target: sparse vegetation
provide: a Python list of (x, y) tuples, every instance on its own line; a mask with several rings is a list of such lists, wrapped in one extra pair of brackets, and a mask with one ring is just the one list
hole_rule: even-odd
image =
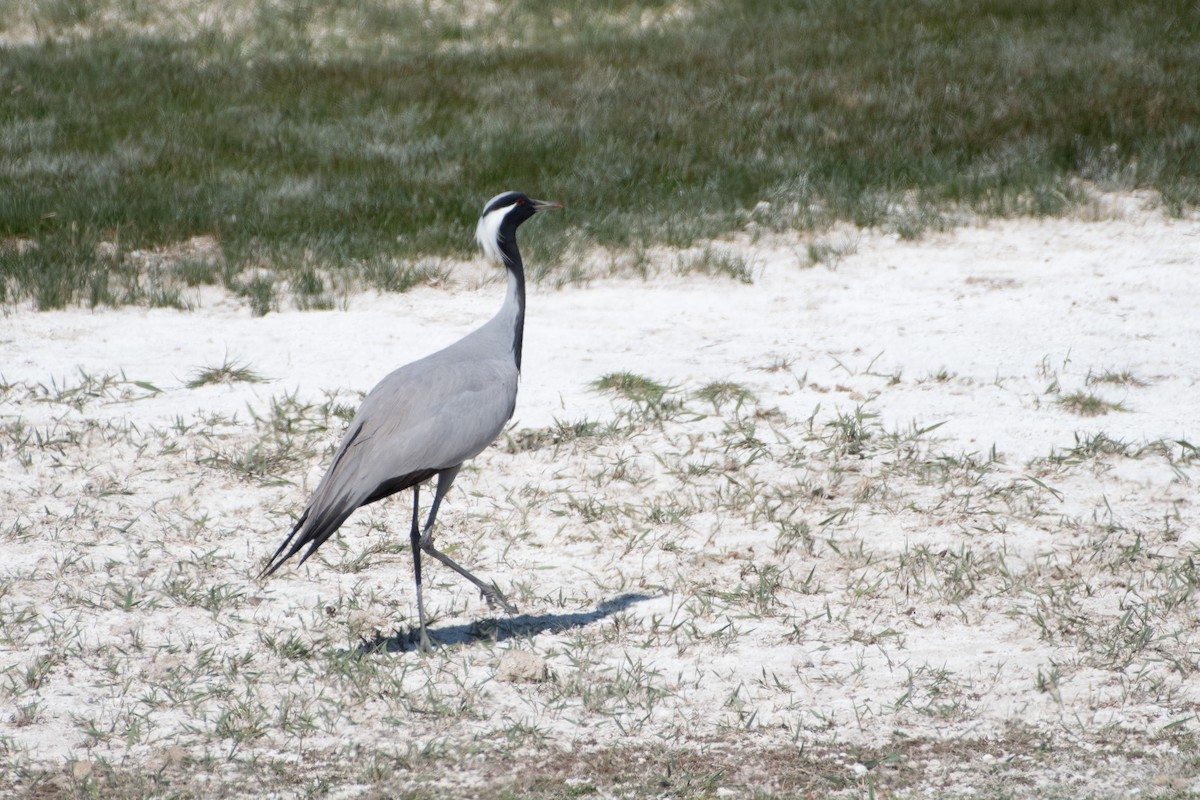
[(830, 269), (834, 269), (848, 256), (857, 252), (858, 242), (854, 239), (837, 242), (822, 240), (809, 242), (806, 248), (807, 262), (806, 266), (814, 266), (818, 264), (824, 264)]
[(593, 383), (595, 390), (614, 394), (628, 401), (631, 405), (628, 414), (633, 420), (661, 420), (678, 412), (683, 407), (678, 399), (671, 395), (674, 388), (646, 377), (628, 372), (609, 373)]
[[(5, 393), (79, 415), (49, 435), (6, 426), (0, 446), (32, 467), (54, 461), (64, 489), (42, 500), (53, 516), (6, 521), (0, 543), (64, 542), (86, 530), (107, 553), (103, 562), (71, 546), (50, 570), (32, 562), (9, 568), (0, 597), (1, 696), (14, 711), (4, 722), (7, 743), (62, 719), (54, 698), (64, 679), (107, 702), (71, 709), (67, 718), (80, 755), (60, 771), (6, 744), (23, 783), (55, 782), (74, 794), (239, 791), (245, 781), (276, 788), (359, 781), (386, 793), (402, 792), (486, 754), (498, 782), (482, 796), (554, 796), (564, 770), (583, 769), (597, 791), (618, 785), (635, 798), (661, 792), (664, 779), (684, 793), (758, 785), (718, 753), (706, 778), (676, 772), (697, 755), (690, 747), (642, 750), (647, 763), (671, 774), (641, 786), (581, 756), (517, 769), (515, 755), (553, 740), (550, 726), (577, 719), (620, 737), (658, 735), (663, 719), (692, 719), (672, 739), (706, 736), (755, 763), (774, 763), (774, 748), (740, 744), (780, 731), (813, 749), (771, 767), (775, 785), (853, 795), (866, 785), (898, 794), (937, 781), (936, 741), (904, 738), (890, 749), (859, 748), (848, 762), (835, 731), (995, 722), (991, 703), (1073, 704), (1174, 721), (1192, 719), (1186, 682), (1199, 668), (1190, 593), (1200, 552), (1178, 533), (1188, 519), (1126, 520), (1110, 505), (1097, 458), (1162, 462), (1186, 475), (1195, 467), (1182, 440), (1133, 446), (1096, 433), (1025, 465), (945, 449), (935, 436), (942, 422), (887, 429), (869, 403), (790, 420), (732, 380), (680, 388), (624, 371), (603, 376), (594, 385), (636, 408), (671, 407), (671, 414), (632, 413), (618, 403), (611, 419), (558, 422), (545, 430), (511, 432), (508, 452), (481, 458), (515, 460), (504, 503), (474, 511), (446, 508), (472, 524), (448, 526), (451, 546), (505, 561), (526, 616), (458, 626), (443, 620), (479, 613), (472, 596), (448, 578), (432, 623), (445, 647), (428, 659), (408, 652), (410, 599), (379, 576), (409, 569), (407, 533), (383, 506), (372, 506), (318, 556), (345, 586), (322, 598), (252, 581), (241, 538), (220, 535), (223, 523), (191, 502), (162, 504), (135, 481), (185, 481), (209, 498), (237, 497), (243, 476), (265, 485), (257, 501), (274, 510), (273, 483), (320, 461), (351, 409), (331, 398), (315, 405), (285, 393), (241, 423), (203, 416), (180, 420), (173, 430), (144, 430), (103, 420), (104, 403), (130, 388), (120, 377), (86, 375), (53, 388), (7, 383)], [(1032, 655), (1028, 672), (978, 650), (978, 668), (961, 672), (920, 654), (949, 635), (968, 644), (984, 619), (1016, 623)], [(765, 637), (792, 661), (770, 658), (733, 680), (720, 660), (752, 637)], [(1053, 552), (1015, 548), (1014, 529), (1046, 528), (1067, 533)], [(531, 662), (529, 678), (493, 679), (504, 651), (518, 641)], [(960, 748), (1031, 747), (1028, 732), (1009, 727)], [(584, 580), (539, 559), (547, 542), (590, 570)], [(895, 517), (911, 532), (899, 550), (872, 537)], [(163, 737), (178, 743), (140, 771), (129, 762)], [(1059, 742), (1038, 768), (1093, 758)], [(135, 454), (159, 451), (167, 466), (157, 478), (139, 473)], [(309, 770), (287, 778), (279, 750), (308, 752)], [(465, 724), (491, 732), (473, 743), (436, 733)], [(380, 746), (398, 724), (409, 732), (400, 751)], [(1188, 725), (1153, 733), (1186, 748)], [(1073, 735), (1103, 743), (1103, 733), (1084, 725)], [(186, 628), (155, 623), (165, 616), (189, 620)], [(1062, 513), (1068, 484), (1078, 512)], [(125, 620), (97, 635), (95, 620)], [(827, 690), (848, 685), (868, 688), (862, 695)], [(530, 538), (529, 530), (556, 531), (548, 541)], [(101, 459), (112, 477), (96, 479)]]
[(1096, 372), (1089, 371), (1085, 380), (1086, 384), (1090, 386), (1098, 383), (1138, 388), (1148, 386), (1147, 382), (1137, 377), (1129, 370), (1104, 370)]
[(714, 408), (718, 411), (727, 403), (733, 403), (739, 406), (755, 399), (753, 393), (743, 386), (737, 383), (728, 381), (717, 381), (702, 386), (696, 393), (697, 397), (713, 404)]
[(574, 422), (556, 421), (554, 425), (546, 429), (534, 430), (525, 429), (511, 433), (507, 437), (507, 449), (513, 453), (550, 447), (556, 448), (573, 443), (577, 440), (602, 435), (607, 428), (601, 423), (585, 419)]
[(231, 360), (227, 355), (220, 366), (197, 369), (186, 383), (187, 388), (193, 389), (212, 384), (230, 384), (242, 382), (256, 383), (264, 381), (262, 376), (246, 365), (235, 360)]
[(711, 276), (716, 275), (724, 275), (736, 281), (747, 284), (753, 283), (753, 269), (742, 256), (728, 252), (720, 252), (706, 247), (702, 252), (679, 257), (677, 271), (681, 274), (698, 273)]
[(1073, 413), (1083, 416), (1097, 416), (1107, 414), (1111, 411), (1123, 411), (1127, 410), (1122, 404), (1105, 400), (1093, 393), (1081, 391), (1077, 391), (1058, 397), (1056, 402), (1063, 408)]

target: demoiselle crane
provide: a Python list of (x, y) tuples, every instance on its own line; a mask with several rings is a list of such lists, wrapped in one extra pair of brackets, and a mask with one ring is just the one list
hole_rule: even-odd
[[(499, 312), (483, 326), (446, 348), (387, 374), (365, 397), (324, 475), (292, 530), (259, 575), (265, 579), (306, 546), (301, 565), (360, 507), (410, 488), (414, 489), (411, 536), (421, 649), (430, 650), (423, 605), (421, 555), (424, 551), (474, 584), (490, 604), (513, 614), (518, 612), (493, 582), (487, 584), (433, 546), (433, 531), (439, 506), (465, 461), (477, 455), (494, 441), (514, 412), (521, 363), (525, 304), (525, 284), (522, 259), (516, 240), (517, 227), (540, 211), (562, 208), (558, 203), (534, 200), (519, 192), (504, 192), (485, 203), (475, 237), (486, 254), (507, 268), (507, 293)], [(436, 475), (436, 491), (423, 529), (419, 527), (419, 485)]]

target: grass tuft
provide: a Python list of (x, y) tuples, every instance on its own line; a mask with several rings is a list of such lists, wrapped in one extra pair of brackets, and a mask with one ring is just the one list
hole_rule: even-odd
[(246, 365), (231, 359), (227, 356), (219, 366), (202, 368), (195, 371), (185, 385), (189, 390), (212, 384), (256, 383), (263, 382), (264, 378)]
[(1123, 412), (1129, 410), (1121, 404), (1107, 401), (1091, 393), (1081, 391), (1077, 391), (1060, 397), (1055, 402), (1061, 407), (1073, 413), (1083, 416), (1096, 416), (1105, 415), (1112, 411)]
[(604, 432), (605, 426), (595, 421), (585, 419), (572, 422), (556, 420), (551, 427), (539, 429), (523, 429), (508, 435), (506, 439), (508, 452), (514, 453), (538, 450), (547, 447), (556, 447), (597, 436)]
[(676, 271), (684, 275), (695, 273), (711, 276), (724, 275), (740, 283), (753, 284), (753, 271), (750, 265), (740, 256), (706, 247), (700, 254), (680, 257)]
[(1089, 371), (1084, 382), (1089, 386), (1099, 383), (1104, 384), (1142, 388), (1148, 385), (1147, 382), (1137, 377), (1129, 370), (1105, 370), (1101, 372)]
[(625, 371), (606, 374), (592, 384), (597, 390), (615, 393), (632, 401), (649, 402), (660, 402), (671, 387), (645, 377)]
[(755, 399), (753, 393), (742, 385), (733, 382), (723, 381), (717, 381), (706, 384), (697, 391), (695, 396), (712, 404), (717, 412), (727, 403), (733, 403), (740, 406)]

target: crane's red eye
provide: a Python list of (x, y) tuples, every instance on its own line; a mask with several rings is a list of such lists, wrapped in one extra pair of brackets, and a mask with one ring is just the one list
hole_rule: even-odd
[(519, 198), (515, 201), (517, 205), (524, 205), (525, 201), (524, 198)]

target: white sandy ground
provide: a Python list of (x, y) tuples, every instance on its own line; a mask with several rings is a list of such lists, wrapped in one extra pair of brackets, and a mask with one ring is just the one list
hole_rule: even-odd
[[(219, 460), (248, 450), (265, 434), (252, 417), (286, 394), (317, 405), (333, 395), (349, 403), (392, 368), (454, 340), (494, 312), (500, 285), (423, 287), (402, 295), (352, 295), (342, 311), (251, 314), (234, 299), (207, 293), (198, 310), (7, 310), (0, 323), (0, 762), (0, 793), (30, 785), (40, 771), (82, 780), (100, 762), (133, 774), (202, 763), (175, 778), (196, 793), (234, 791), (222, 776), (253, 772), (256, 759), (294, 765), (296, 782), (334, 775), (342, 797), (376, 784), (456, 793), (520, 782), (519, 754), (587, 753), (626, 747), (784, 754), (791, 766), (717, 776), (712, 792), (786, 791), (812, 752), (833, 775), (825, 790), (964, 793), (995, 786), (1015, 794), (1146, 796), (1197, 791), (1193, 738), (1200, 729), (1200, 640), (1194, 594), (1200, 530), (1194, 449), (1200, 442), (1200, 221), (1170, 220), (1126, 197), (1126, 211), (1108, 220), (989, 221), (909, 243), (873, 231), (828, 234), (856, 245), (837, 265), (809, 268), (803, 239), (747, 236), (722, 244), (753, 265), (754, 283), (671, 273), (672, 253), (659, 276), (530, 289), (523, 381), (512, 433), (582, 420), (621, 423), (617, 433), (531, 449), (501, 443), (465, 470), (442, 512), (439, 539), (516, 599), (524, 615), (476, 639), (472, 625), (493, 615), (466, 587), (435, 565), (427, 600), (446, 648), (427, 658), (398, 647), (350, 662), (338, 651), (407, 630), (413, 618), (406, 495), (360, 512), (313, 562), (260, 585), (254, 578), (325, 467), (342, 421), (309, 437), (317, 452), (273, 475), (244, 477)], [(592, 382), (624, 370), (671, 385), (684, 412), (648, 424)], [(270, 381), (185, 388), (192, 373), (231, 357)], [(717, 408), (697, 393), (712, 381), (739, 383), (754, 399)], [(1079, 390), (1122, 407), (1084, 417), (1055, 402)], [(836, 440), (837, 426), (861, 407), (870, 429), (863, 449)], [(118, 378), (94, 397), (53, 398), (84, 374)], [(1124, 453), (1079, 451), (1100, 432)], [(855, 750), (896, 757), (884, 770)], [(1129, 372), (1138, 382), (1095, 382), (1095, 377)], [(389, 547), (349, 564), (381, 540)]]

